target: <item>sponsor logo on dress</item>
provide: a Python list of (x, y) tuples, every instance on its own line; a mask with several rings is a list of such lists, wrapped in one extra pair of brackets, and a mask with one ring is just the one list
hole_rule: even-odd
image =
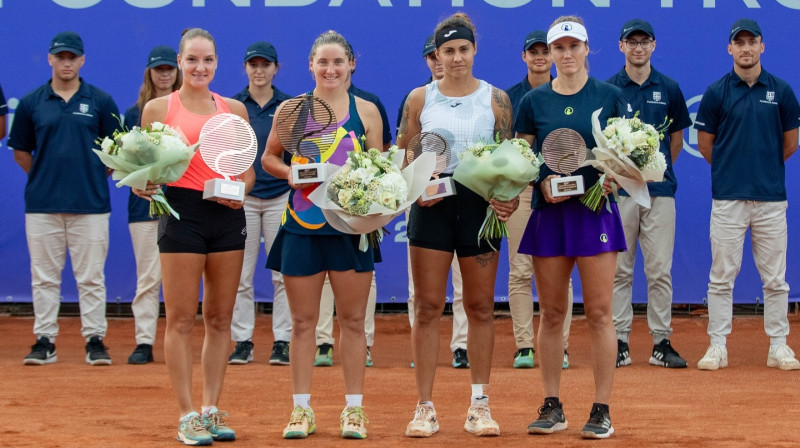
[(603, 233), (600, 236), (600, 241), (604, 243), (608, 242), (608, 238), (607, 234)]
[(655, 91), (653, 93), (653, 101), (659, 102), (660, 101), (662, 96), (661, 92)]
[(571, 107), (566, 107), (564, 111), (565, 115), (567, 115), (568, 116), (573, 114), (574, 113), (574, 109)]
[(632, 107), (628, 102), (627, 107), (627, 112), (632, 113), (633, 111)]

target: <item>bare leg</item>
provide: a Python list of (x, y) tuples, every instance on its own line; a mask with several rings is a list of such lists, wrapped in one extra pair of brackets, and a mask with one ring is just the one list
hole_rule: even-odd
[(373, 272), (359, 272), (351, 271), (328, 271), (336, 302), (337, 316), (340, 327), (340, 351), (344, 374), (346, 394), (362, 394), (365, 373), (366, 343), (364, 324), (367, 303)]
[(319, 316), (319, 305), (321, 292), (326, 272), (322, 272), (309, 276), (293, 276), (283, 275), (292, 319), (292, 331), (290, 349), (292, 384), (294, 394), (309, 394), (311, 389), (311, 381), (314, 356), (316, 347), (315, 340), (315, 330)]
[(494, 290), (498, 261), (498, 252), (492, 252), (471, 257), (459, 257), (459, 265), (462, 273), (463, 285), (463, 302), (468, 321), (468, 335), (467, 344), (469, 352), (472, 384), (489, 384), (494, 341)]
[(540, 362), (543, 385), (545, 397), (559, 397), (560, 379), (562, 370), (563, 352), (563, 328), (568, 300), (568, 288), (570, 274), (575, 261), (571, 258), (563, 257), (533, 257), (534, 277), (540, 305), (540, 322), (538, 334), (536, 341)]

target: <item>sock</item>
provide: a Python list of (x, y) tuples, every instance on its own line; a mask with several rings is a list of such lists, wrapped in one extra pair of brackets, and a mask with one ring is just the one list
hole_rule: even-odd
[(301, 407), (305, 409), (310, 409), (310, 394), (293, 394), (293, 401), (295, 407)]
[(606, 413), (610, 415), (610, 409), (608, 404), (597, 403), (593, 403), (593, 407), (601, 407)]
[(213, 413), (216, 413), (218, 410), (216, 406), (202, 406), (201, 410), (201, 414), (204, 415), (209, 415)]
[(350, 408), (351, 407), (361, 407), (362, 405), (363, 395), (361, 394), (347, 394), (345, 395), (346, 401), (346, 407)]
[(432, 401), (419, 401), (418, 404), (421, 405), (434, 409), (434, 405)]
[(557, 407), (561, 409), (562, 405), (560, 402), (558, 397), (545, 397), (545, 403), (551, 402), (552, 403)]
[(489, 397), (485, 393), (488, 388), (488, 385), (480, 384), (472, 384), (471, 387), (472, 391), (471, 400), (471, 406), (488, 406)]

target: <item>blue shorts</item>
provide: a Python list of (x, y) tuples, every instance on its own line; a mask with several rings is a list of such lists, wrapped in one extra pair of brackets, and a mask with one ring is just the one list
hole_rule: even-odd
[(160, 253), (191, 253), (204, 254), (239, 250), (243, 250), (247, 234), (245, 213), (243, 209), (235, 210), (215, 202), (202, 199), (203, 192), (179, 187), (166, 188), (165, 194), (171, 207), (179, 213), (180, 220), (171, 215), (161, 215), (158, 227), (158, 245)]
[(343, 271), (370, 272), (374, 270), (374, 251), (370, 247), (365, 253), (359, 249), (360, 235), (352, 235), (346, 234), (330, 235), (297, 234), (288, 232), (281, 228), (272, 244), (267, 260), (266, 268), (290, 276), (308, 276), (327, 271)]

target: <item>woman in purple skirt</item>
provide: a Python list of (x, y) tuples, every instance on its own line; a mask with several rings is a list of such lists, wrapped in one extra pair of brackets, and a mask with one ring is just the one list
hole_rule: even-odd
[[(533, 210), (518, 252), (533, 255), (534, 275), (539, 298), (541, 322), (537, 339), (545, 398), (537, 419), (527, 427), (530, 434), (547, 434), (566, 429), (567, 423), (559, 397), (559, 392), (563, 346), (562, 326), (568, 302), (567, 295), (569, 280), (573, 267), (577, 265), (581, 280), (585, 310), (591, 336), (592, 360), (595, 382), (595, 397), (589, 420), (580, 433), (585, 438), (605, 438), (613, 434), (608, 407), (615, 369), (617, 345), (611, 310), (613, 284), (617, 252), (626, 250), (624, 234), (616, 203), (610, 203), (610, 212), (604, 208), (597, 214), (579, 202), (579, 195), (555, 197), (551, 194), (550, 179), (567, 173), (558, 173), (555, 167), (543, 164), (533, 199)], [(537, 152), (548, 153), (549, 139), (570, 138), (576, 147), (583, 144), (589, 149), (596, 146), (591, 130), (591, 114), (601, 107), (600, 122), (605, 123), (609, 117), (625, 115), (628, 107), (618, 88), (589, 77), (586, 58), (589, 53), (588, 36), (580, 18), (566, 16), (556, 20), (548, 32), (548, 46), (558, 73), (552, 81), (529, 92), (522, 100), (515, 126), (517, 136), (535, 144)], [(598, 181), (599, 171), (591, 167), (583, 167), (569, 174), (582, 177), (586, 189)]]

